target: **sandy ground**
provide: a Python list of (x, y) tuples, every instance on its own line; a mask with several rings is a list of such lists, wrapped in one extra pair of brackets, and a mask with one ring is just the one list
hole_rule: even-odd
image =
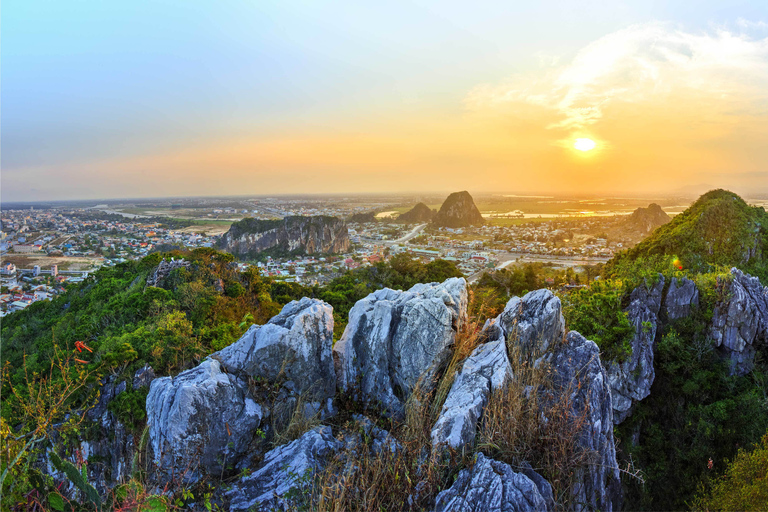
[(60, 270), (89, 270), (97, 266), (104, 259), (99, 257), (94, 258), (88, 257), (76, 257), (54, 256), (30, 254), (9, 254), (1, 256), (2, 263), (11, 262), (21, 269), (31, 269), (36, 265), (40, 265), (41, 269), (45, 270), (49, 270), (52, 265), (56, 264)]
[(195, 225), (180, 229), (174, 231), (184, 233), (205, 233), (210, 236), (213, 235), (220, 235), (228, 231), (230, 226), (225, 224), (223, 225), (209, 224), (204, 225)]

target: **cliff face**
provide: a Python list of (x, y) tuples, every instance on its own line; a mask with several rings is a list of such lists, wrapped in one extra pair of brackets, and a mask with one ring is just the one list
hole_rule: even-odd
[(397, 221), (403, 223), (417, 223), (430, 222), (436, 213), (425, 204), (420, 202), (407, 212), (404, 213), (397, 218)]
[(484, 224), (484, 220), (476, 206), (471, 195), (466, 191), (450, 194), (433, 219), (433, 224), (439, 227), (457, 228)]
[(220, 241), (220, 246), (233, 254), (240, 255), (256, 254), (269, 249), (276, 249), (283, 252), (312, 254), (321, 253), (339, 253), (346, 252), (350, 245), (346, 224), (343, 220), (329, 216), (290, 216), (280, 220), (267, 220), (247, 219), (234, 223)]

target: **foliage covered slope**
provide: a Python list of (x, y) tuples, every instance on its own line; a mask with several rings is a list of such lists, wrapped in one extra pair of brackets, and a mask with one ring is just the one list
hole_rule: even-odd
[(764, 283), (768, 277), (768, 214), (763, 208), (750, 206), (740, 196), (728, 191), (719, 189), (707, 192), (682, 213), (673, 218), (670, 222), (660, 227), (641, 243), (615, 257), (606, 267), (609, 272), (624, 260), (634, 260), (638, 258), (664, 255), (678, 259), (680, 268), (697, 272), (708, 272), (715, 266), (735, 266), (760, 278)]

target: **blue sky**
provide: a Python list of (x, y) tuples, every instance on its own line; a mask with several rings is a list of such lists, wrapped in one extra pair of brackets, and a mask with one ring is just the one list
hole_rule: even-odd
[[(10, 0), (2, 3), (0, 65), (2, 199), (6, 201), (165, 195), (219, 193), (267, 193), (304, 192), (307, 174), (324, 177), (324, 191), (398, 191), (386, 173), (419, 174), (420, 179), (399, 186), (405, 191), (428, 189), (441, 175), (439, 158), (428, 141), (448, 137), (437, 128), (456, 122), (455, 134), (468, 133), (467, 104), (479, 86), (494, 86), (524, 77), (532, 84), (544, 81), (541, 69), (567, 65), (595, 41), (628, 28), (663, 22), (666, 30), (716, 38), (723, 29), (751, 43), (759, 68), (763, 41), (768, 35), (768, 2), (258, 2), (26, 1)], [(542, 173), (554, 180), (557, 158), (543, 153), (504, 152), (503, 142), (488, 151), (495, 163), (489, 164), (481, 146), (505, 130), (503, 120), (474, 131), (490, 134), (472, 145), (462, 165), (450, 165), (454, 176), (465, 176), (469, 170), (480, 169), (479, 182), (470, 188), (460, 179), (443, 187), (492, 189), (535, 188), (535, 184), (509, 178), (503, 169)], [(315, 152), (319, 156), (298, 161), (271, 148), (267, 159), (260, 151), (219, 167), (211, 155), (204, 167), (178, 163), (180, 155), (206, 146), (210, 155), (228, 152), (233, 140), (238, 148), (272, 143), (281, 137), (280, 151)], [(372, 146), (359, 145), (360, 158), (350, 163), (325, 156), (316, 150), (330, 133), (339, 135), (332, 143), (342, 150), (362, 132), (406, 155), (386, 166)], [(419, 125), (417, 139), (427, 141), (422, 148), (391, 143), (398, 133)], [(745, 153), (731, 149), (742, 173), (759, 172), (740, 163)], [(714, 183), (726, 167), (701, 177)], [(743, 82), (762, 78), (762, 69), (745, 75)], [(689, 173), (696, 177), (695, 161), (684, 161)], [(621, 163), (601, 170), (621, 173)], [(555, 142), (540, 151), (557, 151)], [(723, 145), (733, 149), (735, 142), (723, 139)], [(231, 185), (210, 181), (210, 174)], [(257, 177), (243, 184), (244, 175)], [(185, 176), (190, 183), (176, 187)], [(500, 151), (507, 160), (496, 161)]]

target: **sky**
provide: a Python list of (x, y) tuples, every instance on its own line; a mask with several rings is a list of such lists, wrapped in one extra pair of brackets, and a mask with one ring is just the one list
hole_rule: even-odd
[[(768, 1), (748, 1), (462, 1), (406, 2), (244, 1), (69, 1), (5, 0), (0, 11), (0, 199), (20, 201), (140, 197), (314, 193), (499, 192), (573, 194), (685, 194), (725, 187), (745, 195), (768, 194)], [(595, 142), (591, 151), (575, 150), (574, 141), (587, 138)]]

